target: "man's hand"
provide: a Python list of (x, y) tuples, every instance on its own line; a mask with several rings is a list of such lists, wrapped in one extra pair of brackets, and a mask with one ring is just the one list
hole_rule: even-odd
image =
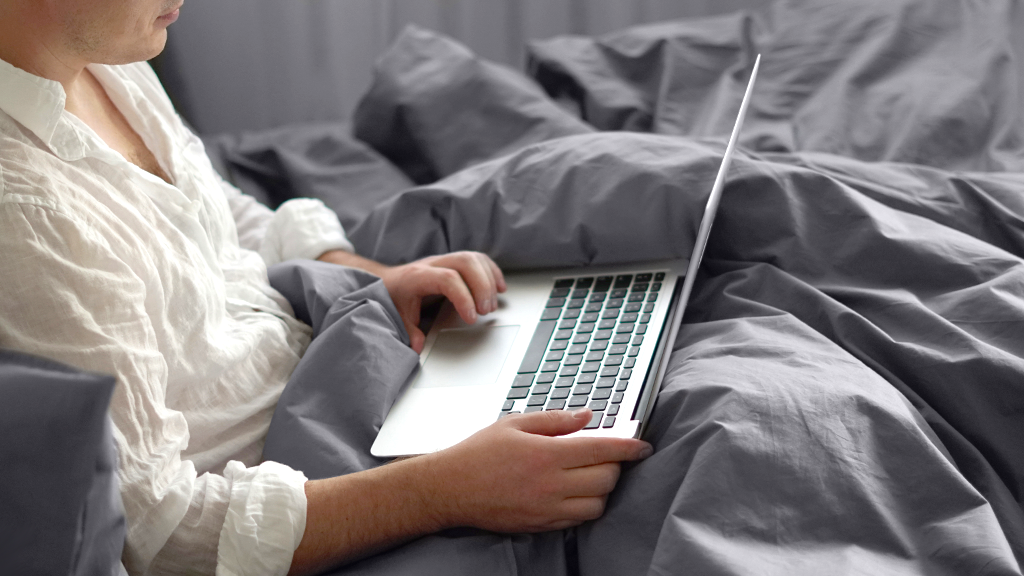
[(444, 296), (450, 300), (461, 317), (468, 323), (475, 323), (479, 315), (490, 313), (497, 309), (497, 293), (506, 291), (506, 283), (498, 266), (487, 256), (481, 253), (465, 251), (429, 257), (404, 265), (389, 267), (347, 252), (331, 251), (319, 257), (320, 260), (362, 269), (381, 276), (402, 319), (410, 338), (412, 349), (418, 353), (422, 351), (425, 336), (419, 328), (420, 314), (425, 299), (434, 296)]
[(307, 521), (303, 538), (293, 557), (291, 575), (319, 573), (327, 569), (378, 552), (423, 535), (451, 527), (470, 526), (501, 532), (534, 532), (565, 528), (597, 518), (603, 513), (607, 497), (619, 478), (621, 461), (644, 459), (651, 454), (651, 445), (638, 440), (605, 438), (555, 438), (581, 429), (591, 419), (592, 411), (585, 409), (579, 412), (550, 411), (508, 416), (449, 449), (360, 472), (306, 483)]
[(608, 438), (555, 438), (581, 430), (591, 418), (592, 412), (586, 409), (578, 412), (550, 411), (508, 416), (453, 447), (421, 458), (424, 464), (430, 463), (427, 473), (437, 491), (430, 499), (443, 505), (441, 526), (471, 526), (499, 532), (535, 532), (567, 528), (602, 516), (608, 495), (620, 476), (620, 462), (643, 459), (651, 454), (651, 446), (641, 440)]

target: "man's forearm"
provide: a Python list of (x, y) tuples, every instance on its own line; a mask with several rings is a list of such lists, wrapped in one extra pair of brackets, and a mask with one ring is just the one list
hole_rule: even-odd
[(436, 488), (428, 456), (396, 462), (368, 471), (306, 483), (307, 507), (306, 528), (301, 542), (293, 557), (290, 575), (301, 575), (318, 573), (337, 565), (354, 561), (420, 536), (449, 527), (444, 509), (445, 499), (431, 492)]
[(355, 268), (367, 271), (381, 277), (388, 267), (372, 260), (360, 256), (354, 253), (341, 250), (333, 250), (325, 253), (318, 257), (318, 260)]

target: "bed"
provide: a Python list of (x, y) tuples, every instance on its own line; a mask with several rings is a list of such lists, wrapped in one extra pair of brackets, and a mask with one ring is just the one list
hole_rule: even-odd
[[(569, 532), (507, 536), (462, 529), (433, 535), (340, 570), (338, 574), (1019, 574), (1024, 556), (1024, 37), (1024, 10), (1018, 1), (782, 0), (766, 11), (640, 26), (597, 38), (570, 36), (531, 42), (525, 74), (482, 60), (451, 39), (420, 28), (408, 28), (377, 62), (375, 81), (349, 122), (204, 138), (215, 164), (231, 181), (272, 206), (294, 196), (316, 196), (335, 209), (360, 253), (392, 264), (451, 250), (481, 250), (509, 269), (687, 257), (755, 55), (764, 54), (761, 74), (710, 242), (648, 432), (655, 456), (625, 470), (602, 519)], [(319, 333), (276, 411), (264, 456), (300, 468), (312, 479), (382, 464), (368, 454), (375, 432), (416, 362), (385, 293), (368, 277), (291, 263), (271, 271), (272, 280)]]

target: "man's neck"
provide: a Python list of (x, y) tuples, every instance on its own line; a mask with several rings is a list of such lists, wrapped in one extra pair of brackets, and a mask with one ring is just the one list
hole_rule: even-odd
[(41, 12), (43, 3), (0, 2), (0, 58), (12, 65), (34, 75), (61, 83), (68, 97), (77, 92), (76, 87), (81, 80), (84, 69), (88, 63), (64, 49), (60, 40), (59, 30), (55, 29), (51, 19), (46, 18)]

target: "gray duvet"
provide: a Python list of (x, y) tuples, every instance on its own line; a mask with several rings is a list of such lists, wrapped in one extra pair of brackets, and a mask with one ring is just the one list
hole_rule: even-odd
[[(507, 536), (462, 529), (433, 535), (343, 569), (338, 574), (1020, 574), (1024, 555), (1024, 132), (1024, 13), (1018, 1), (784, 2), (763, 13), (632, 29), (602, 38), (559, 38), (532, 45), (530, 70), (539, 85), (477, 58), (449, 40), (412, 28), (380, 59), (376, 81), (353, 122), (356, 137), (376, 150), (372, 161), (393, 172), (396, 166), (420, 186), (383, 193), (370, 208), (361, 189), (358, 217), (346, 212), (343, 196), (292, 171), (295, 187), (321, 194), (336, 209), (360, 252), (391, 263), (451, 250), (482, 250), (508, 269), (687, 256), (754, 53), (764, 53), (762, 74), (699, 278), (647, 434), (656, 454), (640, 464), (627, 466), (602, 518), (570, 532)], [(380, 465), (367, 451), (380, 424), (417, 361), (386, 292), (371, 276), (327, 265), (290, 263), (272, 270), (272, 280), (318, 333), (275, 413), (265, 455), (320, 477)]]

